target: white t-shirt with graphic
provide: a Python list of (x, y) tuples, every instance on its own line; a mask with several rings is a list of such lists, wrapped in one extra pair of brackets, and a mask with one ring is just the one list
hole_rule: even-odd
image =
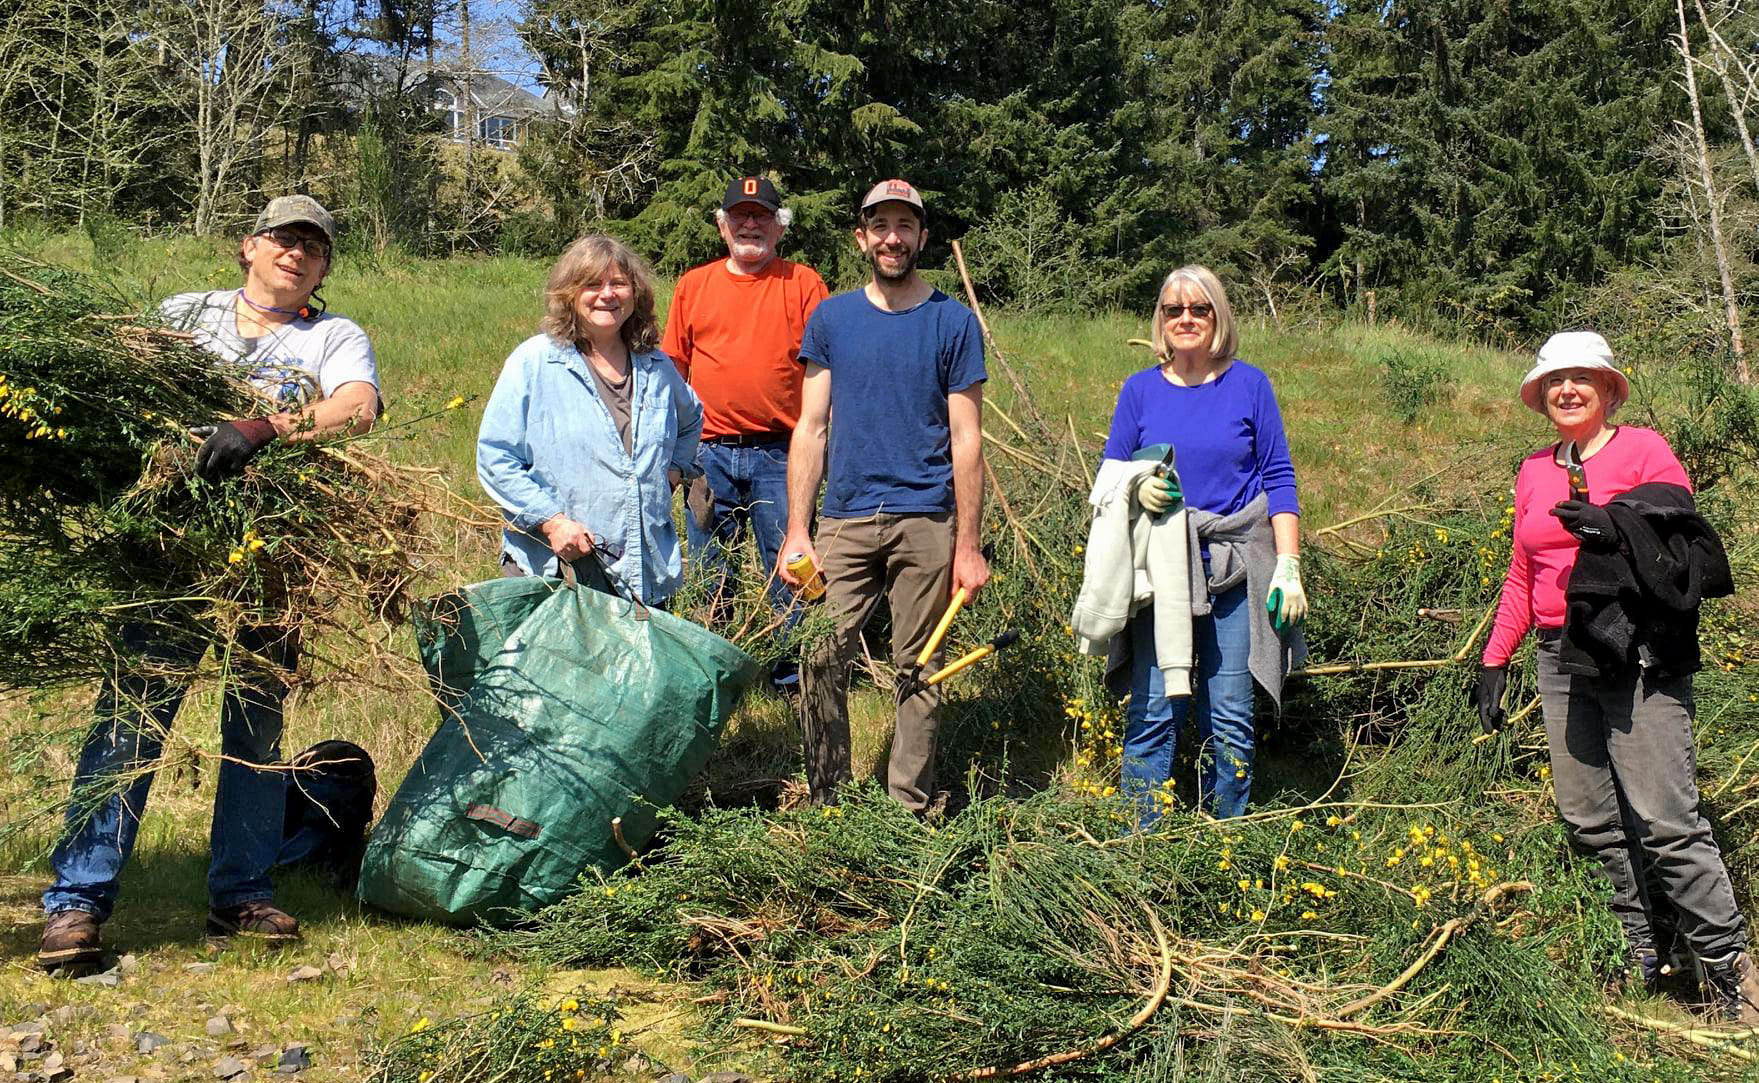
[(169, 327), (194, 333), (196, 344), (220, 358), (244, 369), (245, 379), (284, 409), (297, 409), (328, 397), (346, 383), (364, 381), (379, 389), (375, 353), (364, 331), (350, 319), (326, 313), (310, 319), (295, 319), (269, 333), (249, 338), (239, 335), (234, 306), (238, 290), (221, 290), (177, 294), (163, 301), (159, 313)]

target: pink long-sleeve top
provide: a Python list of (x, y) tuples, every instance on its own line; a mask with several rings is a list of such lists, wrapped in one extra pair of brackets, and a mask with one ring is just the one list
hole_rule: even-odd
[[(1551, 445), (1525, 458), (1519, 470), (1515, 487), (1511, 560), (1483, 661), (1486, 666), (1505, 666), (1530, 628), (1561, 629), (1565, 618), (1565, 591), (1580, 544), (1549, 511), (1559, 502), (1570, 498), (1567, 471), (1557, 461), (1558, 445)], [(1691, 489), (1686, 473), (1664, 438), (1651, 429), (1621, 425), (1604, 446), (1584, 461), (1591, 503), (1602, 505), (1645, 482), (1667, 482)]]

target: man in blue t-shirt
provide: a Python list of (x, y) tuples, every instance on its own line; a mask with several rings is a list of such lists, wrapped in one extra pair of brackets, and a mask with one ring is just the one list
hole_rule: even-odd
[[(978, 545), (982, 506), (981, 411), (985, 373), (980, 329), (970, 310), (922, 280), (915, 267), (927, 235), (923, 200), (913, 185), (890, 179), (869, 190), (859, 209), (854, 239), (872, 264), (873, 277), (862, 289), (830, 297), (813, 310), (798, 357), (806, 366), (800, 419), (793, 436), (788, 465), (789, 521), (778, 575), (793, 589), (802, 584), (785, 566), (790, 555), (806, 553), (822, 573), (836, 631), (803, 661), (801, 706), (808, 783), (815, 802), (835, 802), (836, 788), (852, 776), (847, 708), (848, 670), (863, 626), (884, 593), (891, 609), (893, 660), (901, 672), (911, 666), (957, 588), (975, 595), (990, 575)], [(913, 810), (925, 810), (933, 799), (938, 692), (926, 688), (900, 698), (887, 785), (892, 797)], [(826, 489), (815, 543), (808, 531), (822, 479)]]

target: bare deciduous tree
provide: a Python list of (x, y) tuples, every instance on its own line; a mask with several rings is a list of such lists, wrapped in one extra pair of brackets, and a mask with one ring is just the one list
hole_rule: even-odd
[(197, 233), (214, 233), (223, 226), (227, 212), (242, 203), (245, 167), (263, 153), (263, 131), (284, 118), (285, 108), (275, 93), (278, 67), (287, 48), (278, 15), (259, 0), (158, 0), (151, 10), (150, 26), (165, 62), (160, 71), (167, 97), (183, 115), (196, 161), (196, 192), (191, 225)]
[[(119, 194), (177, 134), (154, 124), (153, 111), (160, 99), (147, 76), (142, 44), (132, 29), (133, 5), (124, 0), (35, 0), (18, 7), (0, 30), (0, 99), (9, 105), (0, 126), (0, 225), (21, 199), (23, 208), (83, 223), (89, 214), (111, 212)], [(17, 159), (28, 161), (32, 176), (23, 179), (9, 172)]]
[(1687, 92), (1691, 107), (1692, 127), (1708, 209), (1709, 227), (1723, 293), (1725, 313), (1738, 379), (1743, 383), (1749, 382), (1749, 373), (1744, 354), (1739, 307), (1734, 286), (1727, 245), (1724, 237), (1714, 175), (1702, 115), (1685, 11), (1684, 0), (1675, 0), (1680, 29), (1675, 43), (1683, 64)]
[(538, 132), (521, 156), (530, 171), (541, 177), (570, 176), (575, 192), (567, 201), (556, 183), (543, 184), (560, 213), (565, 202), (573, 204), (582, 220), (576, 226), (604, 217), (611, 202), (633, 202), (653, 182), (660, 152), (655, 135), (623, 120), (608, 116), (599, 106), (595, 78), (599, 72), (624, 59), (620, 43), (638, 18), (635, 7), (617, 0), (560, 0), (528, 13), (521, 34), (543, 65), (541, 80), (558, 106), (558, 115)]
[(1730, 46), (1700, 0), (1694, 0), (1698, 15), (1706, 30), (1712, 46), (1712, 66), (1724, 89), (1732, 116), (1745, 152), (1756, 189), (1759, 189), (1759, 154), (1745, 116), (1747, 107), (1759, 93), (1759, 63), (1748, 63)]

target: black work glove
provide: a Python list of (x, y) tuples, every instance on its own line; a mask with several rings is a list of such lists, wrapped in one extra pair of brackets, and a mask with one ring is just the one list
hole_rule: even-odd
[(1507, 666), (1482, 666), (1476, 686), (1471, 695), (1471, 702), (1477, 707), (1481, 728), (1486, 735), (1492, 735), (1501, 731), (1506, 721), (1507, 716), (1502, 704), (1508, 678)]
[(1578, 539), (1585, 548), (1608, 553), (1618, 548), (1620, 537), (1611, 517), (1604, 507), (1578, 500), (1572, 499), (1559, 502), (1549, 513), (1558, 518), (1566, 530)]
[(197, 451), (195, 466), (197, 474), (206, 480), (216, 481), (241, 472), (252, 457), (276, 438), (277, 432), (269, 419), (258, 418), (229, 421), (218, 424)]

